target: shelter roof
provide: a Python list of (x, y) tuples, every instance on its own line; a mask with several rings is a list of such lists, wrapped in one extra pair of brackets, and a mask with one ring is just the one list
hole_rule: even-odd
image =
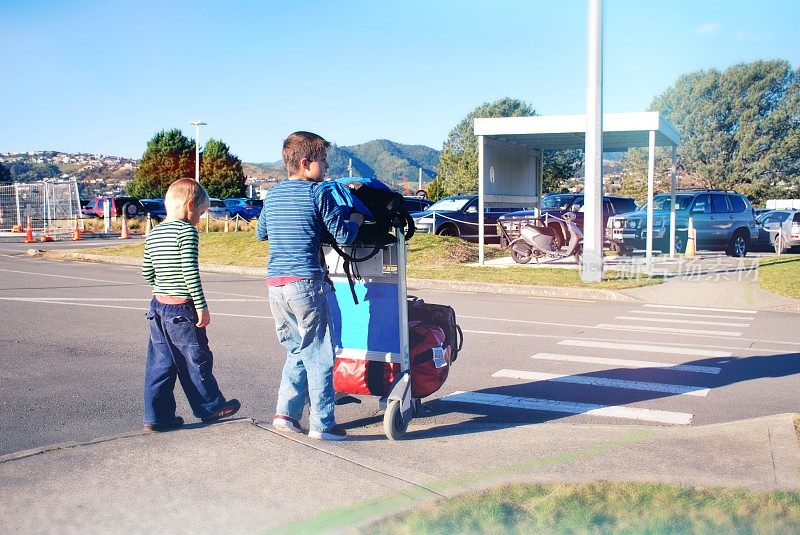
[[(502, 141), (530, 149), (555, 150), (584, 148), (587, 123), (586, 115), (552, 115), (546, 116), (494, 118), (479, 118), (474, 120), (474, 134), (488, 136)], [(649, 131), (656, 131), (656, 146), (677, 146), (681, 139), (675, 128), (657, 112), (641, 112), (639, 113), (609, 113), (603, 115), (603, 152), (621, 152), (633, 147), (647, 147), (649, 143)]]

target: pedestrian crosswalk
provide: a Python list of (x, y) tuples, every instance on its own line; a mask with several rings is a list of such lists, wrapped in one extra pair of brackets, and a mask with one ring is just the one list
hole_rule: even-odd
[[(594, 326), (598, 329), (653, 333), (664, 338), (654, 343), (572, 338), (558, 340), (559, 352), (538, 352), (530, 355), (530, 369), (499, 369), (491, 374), (491, 391), (455, 392), (443, 397), (443, 401), (474, 404), (528, 411), (538, 411), (615, 418), (676, 425), (689, 425), (694, 415), (690, 412), (663, 410), (658, 408), (666, 399), (705, 398), (711, 394), (710, 377), (720, 374), (729, 360), (735, 358), (730, 351), (693, 347), (691, 342), (694, 335), (737, 338), (756, 319), (757, 311), (671, 305), (644, 304), (614, 317), (612, 323), (599, 323)], [(505, 395), (503, 386), (496, 381), (519, 381), (507, 384), (509, 391), (521, 392), (520, 388), (512, 389), (515, 385), (526, 384), (525, 392), (533, 395)], [(633, 397), (633, 403), (607, 404), (608, 400), (622, 399)], [(567, 399), (579, 387), (580, 399)], [(540, 391), (551, 394), (554, 399), (538, 396)], [(671, 408), (675, 408), (676, 402), (670, 402)], [(625, 396), (625, 392), (639, 394)]]

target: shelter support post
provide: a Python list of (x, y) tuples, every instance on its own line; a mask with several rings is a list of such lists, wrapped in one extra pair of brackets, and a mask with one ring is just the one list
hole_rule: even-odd
[(655, 147), (656, 133), (652, 129), (649, 133), (648, 164), (647, 203), (646, 242), (646, 260), (648, 273), (652, 272), (653, 235), (653, 208), (654, 186), (655, 164)]
[(671, 169), (670, 190), (671, 194), (670, 225), (669, 250), (670, 250), (669, 258), (673, 259), (675, 255), (676, 227), (676, 214), (675, 197), (677, 173), (677, 147), (673, 145), (671, 151)]
[(479, 265), (484, 265), (484, 213), (485, 209), (484, 196), (484, 146), (485, 138), (481, 134), (478, 138), (478, 170), (479, 174), (478, 179), (478, 232), (479, 254), (478, 261)]
[(536, 185), (535, 189), (536, 201), (535, 207), (537, 216), (541, 216), (541, 201), (543, 193), (543, 170), (544, 162), (543, 158), (544, 150), (538, 150), (538, 155), (536, 169)]
[(602, 280), (603, 272), (602, 186), (603, 115), (602, 110), (602, 0), (588, 0), (587, 99), (585, 151), (584, 221), (583, 262), (580, 268), (582, 282), (597, 282)]

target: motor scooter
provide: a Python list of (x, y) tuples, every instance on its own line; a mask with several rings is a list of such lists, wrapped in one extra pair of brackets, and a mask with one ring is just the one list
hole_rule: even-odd
[[(519, 230), (519, 237), (507, 241), (513, 260), (520, 264), (525, 264), (534, 259), (538, 260), (543, 257), (554, 258), (563, 258), (571, 256), (575, 257), (576, 263), (580, 264), (583, 244), (583, 234), (576, 224), (574, 213), (568, 212), (561, 217), (545, 214), (544, 221), (540, 219), (522, 223)], [(552, 220), (560, 224), (562, 236), (569, 235), (569, 240), (565, 247), (559, 247), (559, 241), (556, 236), (556, 231), (551, 225)]]

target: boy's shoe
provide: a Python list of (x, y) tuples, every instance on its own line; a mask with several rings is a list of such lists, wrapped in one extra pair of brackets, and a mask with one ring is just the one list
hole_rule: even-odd
[(185, 424), (183, 418), (179, 416), (175, 416), (172, 422), (160, 424), (144, 424), (143, 428), (144, 432), (150, 433), (153, 432), (161, 432), (173, 430), (181, 427)]
[(319, 431), (311, 430), (308, 435), (309, 437), (321, 440), (334, 441), (341, 441), (346, 439), (347, 435), (346, 430), (339, 425), (335, 425), (334, 427), (328, 430), (324, 431)]
[(202, 418), (201, 419), (203, 423), (210, 423), (233, 415), (240, 409), (241, 403), (236, 399), (232, 399), (228, 401), (219, 409), (214, 413), (209, 416)]
[(273, 427), (280, 431), (288, 430), (297, 433), (302, 433), (302, 428), (299, 421), (296, 420), (284, 415), (276, 415), (274, 418), (272, 423)]

